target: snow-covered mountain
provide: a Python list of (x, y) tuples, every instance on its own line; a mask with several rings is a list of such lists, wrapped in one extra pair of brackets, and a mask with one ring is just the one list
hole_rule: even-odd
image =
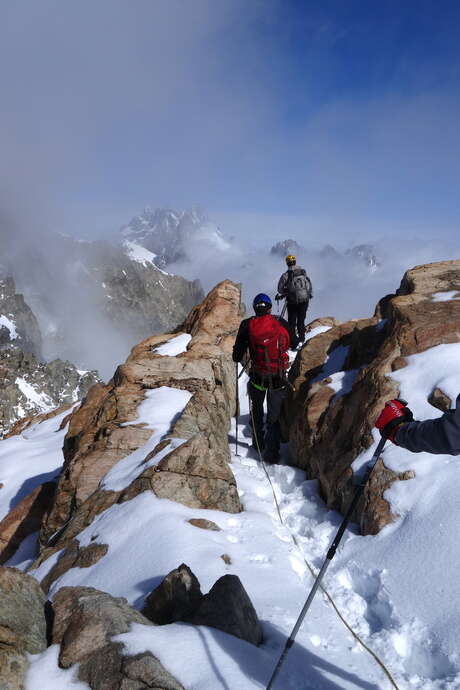
[(377, 269), (382, 265), (382, 261), (378, 257), (375, 248), (370, 244), (362, 244), (350, 247), (343, 252), (339, 251), (332, 244), (326, 244), (319, 252), (306, 248), (290, 238), (278, 242), (270, 248), (270, 254), (283, 257), (290, 253), (296, 255), (300, 261), (304, 260), (308, 260), (309, 262), (323, 260), (337, 260), (352, 259), (364, 264), (373, 271)]
[(189, 281), (182, 277), (164, 272), (155, 265), (152, 253), (133, 241), (127, 240), (120, 246), (103, 241), (83, 241), (64, 235), (50, 233), (43, 236), (39, 244), (21, 243), (13, 254), (4, 253), (4, 258), (20, 292), (24, 294), (39, 323), (42, 335), (41, 351), (46, 359), (62, 358), (77, 363), (80, 369), (98, 369), (104, 377), (111, 373), (116, 362), (125, 357), (131, 346), (141, 339), (155, 333), (174, 329), (203, 295), (199, 281)]
[[(380, 303), (375, 316), (356, 322), (315, 324), (291, 368), (291, 381), (302, 383), (290, 392), (288, 422), (290, 449), (279, 465), (264, 466), (250, 446), (249, 412), (243, 377), (240, 393), (237, 454), (235, 419), (225, 437), (235, 405), (235, 371), (229, 352), (240, 315), (238, 286), (226, 280), (185, 321), (183, 334), (155, 336), (139, 344), (108, 386), (95, 388), (80, 409), (74, 411), (69, 429), (62, 415), (28, 428), (24, 433), (1, 442), (0, 544), (15, 543), (7, 564), (29, 572), (29, 580), (16, 571), (15, 599), (11, 598), (10, 571), (0, 569), (0, 589), (5, 581), (2, 611), (13, 610), (22, 621), (20, 601), (37, 602), (34, 612), (43, 619), (41, 645), (20, 647), (17, 671), (25, 673), (25, 690), (103, 689), (135, 686), (181, 690), (255, 690), (266, 686), (342, 519), (336, 510), (351, 497), (353, 475), (359, 476), (379, 441), (372, 424), (388, 395), (404, 394), (419, 419), (442, 415), (429, 401), (436, 388), (452, 401), (459, 390), (460, 261), (418, 268), (407, 273), (397, 294)], [(305, 690), (459, 690), (460, 666), (457, 633), (460, 622), (457, 457), (411, 453), (388, 443), (368, 485), (358, 515), (365, 518), (363, 537), (356, 523), (350, 525), (283, 666), (273, 690)], [(250, 609), (214, 586), (238, 579), (256, 610), (263, 640), (245, 638), (241, 623)], [(58, 480), (56, 491), (43, 508), (40, 541), (30, 519), (27, 491), (37, 492), (44, 477)], [(191, 593), (203, 600), (189, 571), (176, 575), (180, 564), (187, 563), (204, 591), (207, 617), (190, 615)], [(36, 583), (45, 590), (52, 645), (46, 646), (45, 598)], [(152, 625), (152, 610), (164, 618)]]
[(42, 350), (42, 338), (37, 319), (22, 295), (16, 292), (14, 280), (10, 277), (4, 276), (0, 281), (0, 438), (18, 421), (25, 417), (49, 412), (59, 406), (72, 403), (84, 397), (91, 386), (100, 380), (95, 371), (80, 371), (71, 362), (58, 359), (48, 362), (43, 361)]
[(189, 259), (192, 246), (196, 248), (201, 245), (204, 249), (219, 251), (225, 251), (230, 248), (230, 244), (219, 229), (202, 211), (195, 209), (178, 212), (170, 209), (157, 209), (153, 212), (148, 206), (141, 214), (132, 218), (128, 225), (124, 226), (121, 231), (122, 238), (129, 241), (142, 246), (154, 254), (153, 260), (158, 267), (163, 268), (173, 263)]
[(357, 245), (348, 249), (345, 254), (352, 257), (364, 262), (371, 270), (377, 270), (381, 265), (381, 261), (376, 255), (375, 249), (372, 245), (368, 244), (360, 244), (362, 245)]

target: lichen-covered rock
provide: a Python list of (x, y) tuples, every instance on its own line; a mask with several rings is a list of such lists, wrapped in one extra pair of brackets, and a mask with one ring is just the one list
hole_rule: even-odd
[(112, 641), (112, 637), (129, 631), (131, 624), (136, 623), (153, 627), (151, 623), (141, 613), (130, 607), (125, 599), (113, 597), (106, 593), (87, 587), (62, 587), (53, 599), (54, 619), (52, 633), (52, 644), (60, 644), (59, 659), (59, 666), (66, 669), (79, 663), (78, 678), (87, 683), (92, 690), (122, 690), (134, 688), (151, 688), (155, 690), (183, 690), (183, 686), (177, 682), (153, 655), (149, 652), (133, 656), (125, 656), (122, 643)]
[(0, 567), (0, 690), (24, 690), (24, 680), (28, 665), (27, 654), (36, 654), (45, 650), (47, 644), (46, 639), (45, 598), (38, 583), (31, 577), (13, 568)]
[[(440, 344), (460, 342), (460, 299), (437, 300), (433, 295), (446, 292), (450, 297), (460, 294), (460, 260), (419, 266), (407, 272), (396, 295), (388, 295), (380, 301), (373, 318), (340, 324), (306, 342), (293, 364), (289, 377), (294, 388), (288, 392), (283, 418), (283, 433), (289, 439), (292, 462), (306, 471), (308, 476), (319, 479), (320, 488), (328, 506), (344, 511), (348, 507), (354, 487), (351, 465), (357, 456), (371, 445), (374, 421), (386, 401), (399, 395), (398, 384), (387, 375), (405, 366), (407, 357)], [(397, 474), (378, 462), (367, 490), (367, 499), (360, 502), (355, 518), (359, 520), (363, 533), (374, 533), (394, 519), (383, 493), (394, 481), (411, 478), (411, 473)], [(333, 374), (341, 371), (342, 390), (338, 396), (332, 386)]]

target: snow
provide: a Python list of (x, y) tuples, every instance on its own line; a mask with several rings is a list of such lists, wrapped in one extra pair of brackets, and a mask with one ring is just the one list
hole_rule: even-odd
[(306, 333), (305, 340), (304, 342), (306, 342), (317, 335), (326, 332), (332, 327), (323, 325), (322, 326), (318, 326), (312, 329)]
[[(29, 667), (26, 675), (25, 684), (25, 690), (36, 690), (39, 688), (44, 688), (44, 690), (89, 690), (90, 686), (85, 683), (78, 680), (78, 667), (76, 666), (66, 669), (61, 669), (58, 665), (59, 645), (56, 644), (49, 647), (43, 654), (29, 655)], [(44, 683), (46, 678), (46, 686)]]
[[(251, 690), (265, 687), (314, 581), (306, 562), (318, 572), (342, 519), (340, 515), (327, 509), (319, 495), (317, 481), (306, 480), (304, 472), (285, 464), (287, 448), (282, 463), (264, 468), (251, 450), (247, 398), (243, 394), (247, 378), (243, 375), (240, 386), (239, 453), (231, 461), (244, 511), (236, 514), (190, 508), (169, 500), (159, 499), (149, 490), (102, 513), (77, 537), (82, 547), (94, 542), (108, 545), (108, 553), (90, 568), (72, 568), (51, 585), (50, 597), (64, 585), (92, 586), (125, 598), (136, 608), (141, 608), (146, 595), (183, 561), (193, 569), (205, 593), (224, 573), (238, 574), (256, 609), (263, 627), (264, 641), (259, 649), (217, 630), (180, 623), (153, 627), (134, 624), (129, 632), (117, 637), (130, 655), (149, 649), (188, 690)], [(388, 667), (400, 690), (458, 690), (460, 686), (460, 656), (458, 650), (458, 625), (460, 618), (460, 551), (458, 547), (458, 457), (412, 454), (389, 443), (384, 452), (385, 463), (396, 470), (415, 469), (417, 478), (395, 483), (386, 495), (400, 517), (376, 536), (359, 536), (356, 525), (350, 524), (323, 583), (350, 626)], [(392, 686), (379, 665), (350, 633), (324, 596), (318, 592), (286, 659), (273, 690), (389, 690)], [(408, 358), (408, 366), (390, 374), (400, 385), (402, 396), (408, 399), (416, 417), (427, 418), (441, 414), (425, 400), (435, 385), (453, 398), (460, 389), (460, 344), (441, 346)], [(167, 433), (171, 419), (184, 405), (169, 389), (150, 391), (139, 409), (137, 423), (146, 423), (155, 433)], [(71, 675), (57, 668), (57, 651), (53, 646), (41, 655), (36, 655), (27, 680), (27, 690), (37, 687), (66, 689)], [(0, 467), (12, 470), (39, 430), (11, 450)], [(42, 465), (40, 454), (49, 454), (55, 442), (50, 429), (35, 453), (34, 464)], [(201, 530), (189, 524), (190, 518), (205, 518), (218, 524), (220, 531)], [(43, 563), (33, 574), (40, 580), (59, 558), (59, 552)], [(333, 351), (328, 374), (334, 377), (346, 353)], [(375, 449), (375, 444), (353, 463), (358, 471)], [(278, 500), (282, 517), (281, 523), (274, 502), (273, 490)], [(229, 433), (232, 452), (234, 448), (235, 424)], [(0, 455), (13, 440), (0, 441)], [(231, 558), (230, 566), (222, 560), (223, 553)]]
[(60, 423), (69, 412), (68, 410), (53, 418), (34, 425), (24, 431), (19, 435), (0, 441), (0, 482), (3, 486), (0, 490), (0, 520), (27, 495), (42, 483), (53, 480), (60, 471), (63, 461), (62, 448), (66, 429), (59, 431)]
[(15, 382), (21, 392), (27, 399), (28, 403), (36, 406), (44, 412), (50, 411), (56, 407), (55, 403), (51, 399), (46, 393), (38, 393), (33, 386), (21, 377), (17, 377)]
[(330, 352), (326, 359), (321, 371), (312, 379), (311, 383), (317, 382), (329, 377), (331, 377), (339, 372), (343, 374), (342, 369), (345, 363), (349, 350), (349, 346), (345, 346), (339, 345)]
[[(105, 476), (102, 483), (103, 488), (107, 490), (119, 491), (126, 487), (147, 468), (155, 465), (173, 450), (184, 443), (184, 439), (168, 437), (167, 432), (183, 411), (193, 394), (191, 392), (165, 386), (147, 391), (144, 399), (138, 409), (138, 417), (133, 421), (124, 424), (123, 426), (139, 424), (144, 424), (154, 432), (146, 444), (124, 458), (115, 465)], [(150, 460), (145, 462), (147, 455), (153, 451), (159, 442), (166, 438), (170, 438), (170, 443)]]
[(431, 298), (433, 302), (449, 301), (457, 299), (460, 299), (460, 290), (454, 290), (452, 291), (445, 291), (434, 293), (432, 294)]
[(141, 263), (145, 267), (153, 267), (157, 270), (165, 275), (170, 275), (155, 265), (154, 260), (157, 255), (151, 252), (144, 247), (126, 239), (123, 243), (126, 253), (131, 260)]
[(9, 331), (10, 335), (10, 340), (13, 340), (18, 338), (18, 334), (17, 332), (15, 323), (5, 315), (0, 315), (0, 326), (6, 327)]
[(191, 341), (192, 337), (191, 335), (185, 333), (177, 336), (171, 339), (166, 343), (154, 349), (153, 352), (154, 352), (163, 356), (176, 356), (182, 353), (187, 351), (187, 344)]

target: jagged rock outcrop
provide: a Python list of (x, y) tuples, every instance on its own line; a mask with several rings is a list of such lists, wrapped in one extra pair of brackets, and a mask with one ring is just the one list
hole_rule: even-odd
[(53, 600), (54, 621), (52, 631), (52, 644), (60, 644), (59, 658), (58, 662), (60, 667), (66, 669), (79, 663), (78, 678), (87, 683), (92, 690), (128, 690), (138, 688), (151, 688), (155, 690), (184, 690), (182, 685), (165, 669), (157, 658), (150, 652), (129, 656), (124, 654), (123, 643), (111, 640), (114, 636), (128, 632), (133, 623), (150, 626), (154, 635), (154, 625), (140, 613), (128, 605), (126, 599), (113, 597), (108, 594), (89, 587), (62, 587)]
[(7, 347), (14, 346), (26, 352), (33, 353), (36, 357), (41, 358), (42, 340), (40, 330), (36, 317), (24, 299), (23, 295), (17, 293), (15, 283), (11, 276), (0, 276), (0, 349)]
[(2, 382), (0, 393), (0, 437), (8, 432), (17, 421), (23, 418), (48, 412), (65, 404), (73, 403), (85, 396), (90, 387), (100, 380), (95, 371), (79, 371), (72, 363), (59, 360), (55, 360), (48, 363), (40, 362), (33, 353), (29, 353), (15, 347), (11, 347), (0, 351), (0, 375)]
[(196, 625), (204, 625), (218, 629), (258, 646), (262, 640), (262, 630), (255, 610), (239, 578), (234, 575), (226, 575), (218, 579), (207, 595), (203, 595), (197, 578), (187, 565), (181, 564), (178, 568), (170, 572), (159, 586), (147, 596), (143, 610), (144, 615), (155, 623), (161, 625), (183, 620)]
[[(229, 466), (228, 433), (230, 418), (235, 408), (235, 367), (231, 357), (233, 340), (241, 318), (239, 286), (227, 280), (215, 287), (201, 304), (193, 310), (181, 328), (192, 336), (186, 350), (175, 356), (162, 355), (156, 352), (157, 347), (176, 338), (177, 334), (150, 337), (133, 349), (125, 364), (119, 366), (110, 384), (94, 386), (79, 409), (72, 415), (64, 444), (64, 467), (58, 482), (53, 508), (42, 527), (41, 543), (48, 546), (41, 554), (39, 562), (45, 559), (55, 550), (70, 546), (73, 539), (96, 515), (117, 502), (129, 500), (145, 490), (153, 491), (159, 498), (168, 498), (194, 508), (211, 508), (234, 512), (241, 511), (235, 480)], [(150, 392), (161, 387), (190, 391), (191, 396), (188, 403), (153, 449), (147, 446), (153, 430), (137, 422), (139, 406)], [(105, 489), (100, 480), (123, 458), (145, 447), (140, 456), (138, 476), (122, 488), (115, 490)], [(53, 534), (52, 545), (48, 543)]]
[(284, 258), (289, 254), (297, 255), (303, 251), (301, 246), (295, 240), (291, 239), (287, 239), (278, 242), (272, 246), (270, 250), (270, 254)]
[(27, 654), (36, 654), (45, 650), (47, 645), (46, 633), (45, 604), (45, 598), (38, 583), (31, 577), (13, 568), (0, 567), (0, 689), (5, 690), (24, 690), (24, 681), (28, 665)]
[[(386, 375), (406, 365), (406, 357), (440, 344), (460, 341), (460, 300), (452, 299), (457, 291), (460, 298), (460, 260), (419, 266), (407, 272), (396, 295), (388, 296), (380, 301), (374, 317), (340, 324), (308, 341), (299, 353), (289, 375), (295, 390), (289, 391), (283, 422), (284, 433), (289, 439), (293, 464), (305, 469), (309, 477), (319, 479), (321, 491), (328, 505), (343, 511), (348, 506), (353, 488), (352, 463), (359, 454), (371, 445), (373, 424), (385, 401), (399, 394), (397, 382)], [(411, 478), (413, 473), (398, 474), (387, 468), (382, 461), (377, 466), (356, 515), (363, 533), (375, 533), (394, 519), (382, 494), (394, 480)], [(438, 301), (432, 297), (437, 293), (446, 293), (451, 299)]]

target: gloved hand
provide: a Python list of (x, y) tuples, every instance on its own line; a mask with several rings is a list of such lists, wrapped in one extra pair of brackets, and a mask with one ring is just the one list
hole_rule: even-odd
[(278, 301), (284, 298), (284, 296), (279, 294), (278, 292), (275, 297), (275, 300)]
[(375, 425), (383, 437), (388, 439), (395, 443), (395, 435), (400, 425), (413, 420), (413, 413), (407, 406), (407, 401), (400, 399), (394, 399), (387, 402), (384, 408), (377, 419)]

